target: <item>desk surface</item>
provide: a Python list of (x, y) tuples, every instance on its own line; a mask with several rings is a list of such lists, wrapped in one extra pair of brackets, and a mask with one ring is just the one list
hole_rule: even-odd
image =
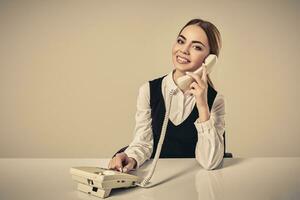
[[(286, 200), (295, 199), (300, 199), (300, 158), (235, 158), (231, 159), (224, 159), (223, 167), (219, 169), (211, 171), (207, 171), (201, 168), (199, 164), (193, 159), (163, 159), (159, 160), (155, 173), (150, 183), (157, 184), (155, 187), (147, 189), (137, 187), (135, 188), (113, 190), (108, 199), (137, 199), (141, 200), (164, 199), (192, 199), (231, 199), (257, 199), (282, 199)], [(1, 179), (0, 190), (0, 200), (34, 199), (53, 200), (84, 199), (99, 200), (100, 198), (94, 197), (76, 190), (76, 184), (71, 178), (69, 171), (70, 167), (77, 166), (95, 166), (106, 167), (109, 159), (0, 159), (0, 175)], [(139, 176), (145, 174), (149, 168), (150, 160), (141, 169), (136, 172)]]

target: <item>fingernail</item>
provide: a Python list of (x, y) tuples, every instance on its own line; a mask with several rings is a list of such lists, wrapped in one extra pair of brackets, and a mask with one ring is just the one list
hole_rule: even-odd
[(124, 171), (126, 173), (128, 170), (125, 166), (123, 169), (123, 173)]
[(123, 172), (122, 168), (121, 167), (117, 169), (121, 172)]

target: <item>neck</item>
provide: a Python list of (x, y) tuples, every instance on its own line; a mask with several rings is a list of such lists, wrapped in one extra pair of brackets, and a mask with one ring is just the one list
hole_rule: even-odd
[(177, 85), (177, 79), (180, 78), (180, 77), (185, 75), (185, 73), (183, 72), (181, 72), (175, 69), (173, 72), (173, 79), (176, 85)]

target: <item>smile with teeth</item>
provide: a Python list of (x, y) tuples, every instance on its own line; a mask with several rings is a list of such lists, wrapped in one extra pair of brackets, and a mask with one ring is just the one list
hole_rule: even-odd
[(189, 63), (190, 61), (182, 57), (178, 56), (176, 56), (176, 59), (178, 63), (183, 64)]

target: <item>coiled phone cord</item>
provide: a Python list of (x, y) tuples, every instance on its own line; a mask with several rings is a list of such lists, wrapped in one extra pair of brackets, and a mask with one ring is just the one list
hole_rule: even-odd
[(169, 98), (170, 97), (168, 105), (167, 104), (166, 109), (165, 117), (164, 119), (160, 137), (157, 147), (153, 162), (149, 171), (147, 175), (141, 182), (142, 183), (136, 183), (136, 185), (141, 187), (146, 188), (152, 187), (152, 185), (148, 185), (148, 184), (154, 173), (157, 163), (158, 162), (165, 136), (168, 123), (169, 116), (172, 100), (173, 95), (176, 93), (177, 89), (172, 89), (169, 94)]

